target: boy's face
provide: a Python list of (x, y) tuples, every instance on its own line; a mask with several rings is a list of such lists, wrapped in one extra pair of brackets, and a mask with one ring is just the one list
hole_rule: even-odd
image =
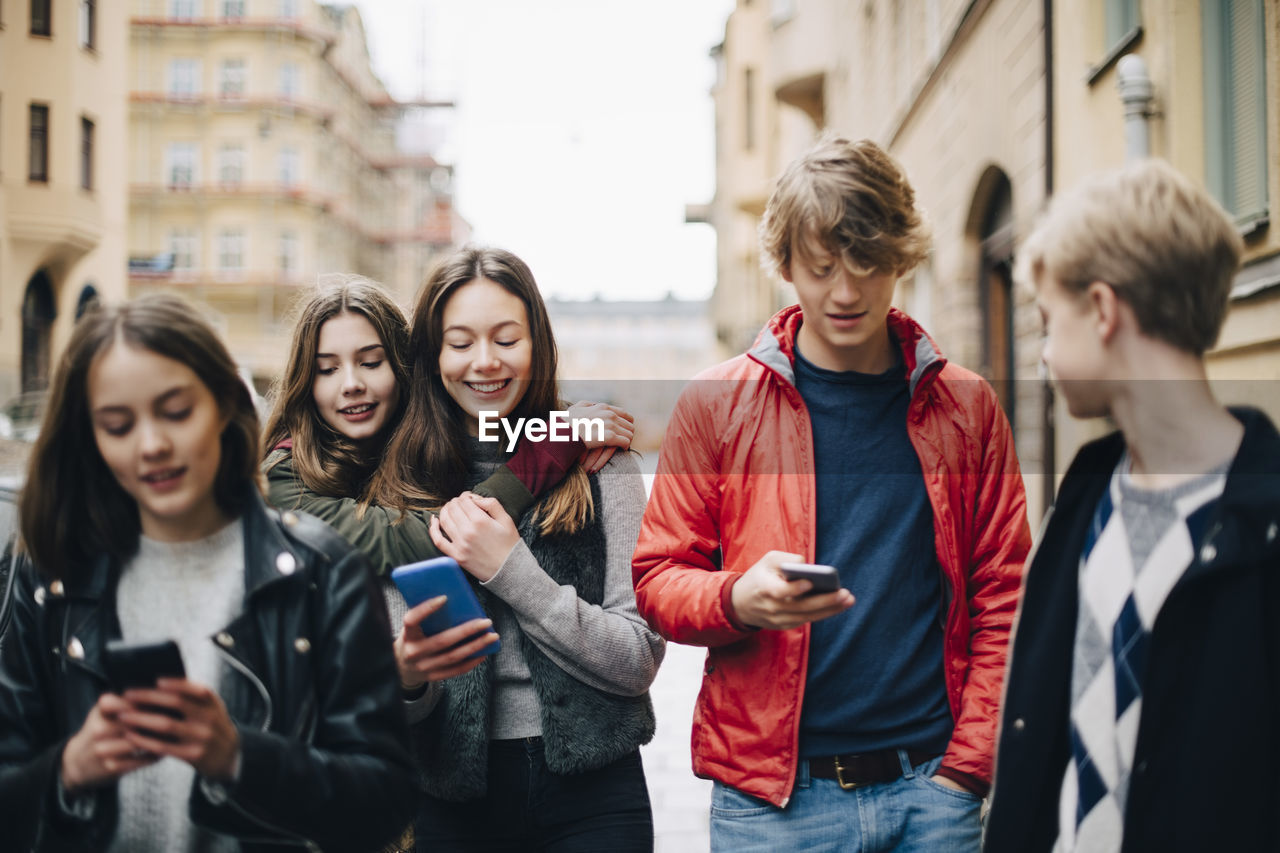
[(827, 252), (796, 252), (784, 275), (794, 287), (804, 316), (797, 344), (807, 360), (825, 369), (877, 373), (887, 370), (895, 361), (887, 327), (887, 319), (897, 279), (896, 272), (852, 271), (840, 257)]
[(1070, 292), (1051, 276), (1045, 275), (1037, 284), (1036, 302), (1042, 318), (1044, 334), (1042, 357), (1056, 388), (1063, 396), (1072, 415), (1081, 418), (1100, 417), (1109, 414), (1109, 405), (1105, 397), (1106, 379), (1104, 342), (1099, 332), (1099, 317), (1088, 295)]

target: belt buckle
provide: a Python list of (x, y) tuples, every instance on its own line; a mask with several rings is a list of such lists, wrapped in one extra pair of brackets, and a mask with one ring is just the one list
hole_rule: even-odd
[(867, 784), (855, 781), (846, 781), (843, 777), (843, 771), (845, 770), (840, 761), (839, 755), (833, 757), (836, 774), (836, 779), (840, 787), (844, 790), (851, 790), (859, 788)]

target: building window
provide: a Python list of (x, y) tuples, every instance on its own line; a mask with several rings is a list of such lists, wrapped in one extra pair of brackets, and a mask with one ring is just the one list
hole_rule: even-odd
[(29, 180), (33, 182), (47, 183), (49, 179), (48, 169), (49, 141), (49, 106), (42, 104), (31, 104), (29, 114)]
[(95, 123), (82, 115), (81, 122), (81, 136), (80, 159), (81, 187), (86, 190), (93, 190), (93, 183), (94, 137)]
[(31, 0), (30, 9), (30, 34), (40, 36), (51, 36), (51, 0)]
[(198, 268), (199, 254), (199, 231), (193, 228), (176, 228), (170, 231), (169, 240), (169, 251), (172, 256), (172, 268), (175, 274), (188, 274)]
[(189, 20), (196, 18), (198, 0), (169, 0), (169, 15), (170, 19)]
[(1138, 0), (1104, 0), (1104, 52), (1111, 50), (1133, 32), (1140, 24)]
[(297, 17), (298, 10), (297, 7), (297, 0), (280, 0), (279, 5), (279, 17), (286, 19), (292, 19)]
[(80, 46), (91, 49), (96, 48), (96, 0), (80, 0), (79, 11), (79, 30)]
[(295, 185), (299, 179), (299, 156), (297, 150), (290, 148), (286, 148), (279, 151), (278, 162), (278, 176), (279, 182), (287, 187)]
[(300, 90), (300, 74), (299, 67), (293, 63), (287, 63), (280, 66), (279, 81), (279, 93), (282, 98), (291, 100), (297, 98)]
[(219, 92), (222, 97), (233, 98), (239, 98), (244, 96), (246, 89), (246, 63), (243, 58), (223, 59), (220, 70)]
[(238, 144), (225, 145), (219, 150), (218, 159), (218, 179), (220, 184), (234, 186), (242, 183), (244, 175), (245, 150), (243, 146)]
[(281, 231), (279, 243), (279, 270), (282, 277), (287, 280), (297, 279), (299, 269), (298, 237), (295, 232), (289, 230)]
[(1206, 185), (1243, 230), (1249, 233), (1267, 222), (1268, 215), (1267, 179), (1267, 114), (1264, 0), (1226, 0), (1220, 3), (1201, 3), (1204, 69), (1204, 123), (1206, 138)]
[(201, 67), (200, 60), (193, 58), (176, 58), (170, 60), (169, 69), (168, 91), (169, 95), (183, 98), (195, 96), (201, 91), (200, 80)]
[(221, 11), (220, 13), (222, 18), (243, 18), (245, 11), (245, 5), (244, 0), (221, 0)]
[(218, 235), (218, 270), (222, 273), (237, 273), (242, 271), (244, 266), (244, 232), (239, 229), (224, 229)]
[(755, 82), (754, 68), (746, 68), (743, 75), (744, 99), (743, 116), (744, 128), (743, 146), (745, 150), (752, 151), (755, 145), (755, 94), (754, 90)]
[(166, 180), (168, 188), (187, 189), (196, 183), (198, 176), (198, 147), (196, 143), (180, 142), (170, 143), (167, 151)]

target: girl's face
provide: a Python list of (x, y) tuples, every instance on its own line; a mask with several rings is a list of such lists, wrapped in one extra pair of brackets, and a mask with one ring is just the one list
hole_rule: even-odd
[(95, 440), (103, 460), (121, 486), (138, 504), (142, 533), (150, 538), (172, 542), (197, 540), (218, 531), (230, 520), (217, 503), (213, 489), (221, 464), (221, 435), (227, 423), (207, 385), (184, 363), (117, 341), (93, 361), (87, 378), (90, 417)]
[(367, 440), (380, 434), (397, 409), (399, 390), (383, 344), (372, 324), (362, 314), (342, 313), (324, 322), (319, 332), (313, 388), (313, 397), (317, 411), (322, 420), (343, 435), (355, 441)]
[(466, 414), (472, 435), (478, 435), (479, 412), (497, 412), (499, 417), (505, 417), (515, 409), (527, 390), (532, 364), (532, 345), (526, 309), (519, 298), (491, 280), (475, 279), (460, 287), (448, 298), (443, 311), (443, 344), (439, 357), (439, 371), (446, 391)]

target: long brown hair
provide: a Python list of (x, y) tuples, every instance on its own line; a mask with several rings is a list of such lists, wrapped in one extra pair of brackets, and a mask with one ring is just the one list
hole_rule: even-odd
[[(557, 386), (557, 351), (547, 310), (529, 267), (511, 252), (492, 248), (465, 247), (446, 259), (432, 273), (417, 300), (413, 314), (409, 348), (411, 363), (407, 409), (386, 448), (384, 461), (373, 479), (366, 499), (375, 504), (406, 510), (436, 509), (468, 487), (469, 434), (465, 414), (445, 389), (439, 374), (439, 358), (443, 345), (443, 315), (446, 304), (458, 289), (478, 279), (494, 282), (521, 300), (527, 313), (531, 347), (531, 374), (527, 389), (509, 417), (549, 417), (549, 412), (562, 408)], [(575, 532), (594, 516), (594, 508), (589, 481), (584, 471), (576, 464), (562, 483), (536, 507), (542, 533)]]
[[(264, 450), (267, 455), (285, 440), (292, 440), (292, 455), (296, 474), (309, 491), (332, 497), (355, 497), (362, 494), (381, 458), (381, 446), (349, 439), (321, 418), (315, 406), (313, 393), (320, 333), (326, 321), (343, 314), (359, 315), (369, 321), (382, 344), (398, 388), (408, 389), (408, 369), (406, 363), (409, 330), (401, 309), (377, 283), (361, 276), (345, 275), (324, 281), (300, 307), (286, 367), (276, 387), (273, 407), (264, 431)], [(404, 410), (404, 390), (396, 409), (387, 422), (392, 428)]]
[(177, 361), (190, 369), (210, 391), (227, 423), (221, 434), (221, 458), (213, 489), (216, 504), (231, 518), (240, 516), (254, 488), (259, 488), (259, 425), (252, 397), (227, 350), (212, 328), (189, 303), (168, 294), (151, 294), (120, 305), (90, 309), (78, 322), (61, 358), (54, 377), (42, 426), (29, 458), (26, 478), (18, 506), (20, 533), (24, 547), (36, 565), (50, 578), (82, 579), (102, 552), (122, 561), (136, 551), (141, 528), (137, 504), (120, 485), (98, 451), (89, 410), (88, 375), (95, 361), (113, 346), (125, 345)]

